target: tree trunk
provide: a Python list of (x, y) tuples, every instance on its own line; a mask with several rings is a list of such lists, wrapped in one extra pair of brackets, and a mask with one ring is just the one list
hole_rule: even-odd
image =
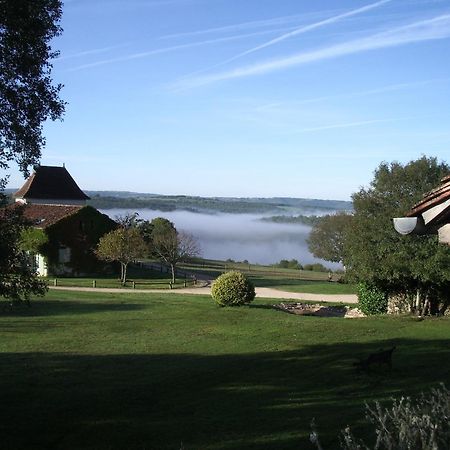
[(420, 315), (420, 313), (421, 307), (420, 309), (421, 304), (420, 291), (421, 290), (417, 289), (416, 294), (416, 303), (415, 307), (417, 315)]
[(174, 264), (170, 264), (172, 275), (172, 284), (175, 284), (175, 266)]
[(122, 263), (122, 285), (126, 286), (125, 285), (127, 280), (127, 265), (126, 263)]

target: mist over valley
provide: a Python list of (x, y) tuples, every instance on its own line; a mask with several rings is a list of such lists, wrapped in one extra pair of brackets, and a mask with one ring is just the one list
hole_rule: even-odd
[[(320, 262), (331, 268), (336, 268), (340, 266), (315, 258), (308, 250), (306, 240), (311, 230), (310, 226), (298, 223), (278, 223), (262, 220), (271, 214), (242, 214), (221, 213), (209, 214), (178, 210), (174, 211), (165, 211), (146, 209), (118, 209), (101, 210), (112, 218), (130, 213), (137, 212), (141, 219), (151, 220), (157, 217), (165, 217), (174, 223), (177, 229), (193, 234), (199, 241), (201, 249), (201, 256), (205, 258), (223, 260), (232, 259), (236, 261), (248, 260), (250, 263), (271, 264), (278, 262), (282, 259), (296, 259), (302, 264)], [(316, 214), (321, 213), (317, 209)]]

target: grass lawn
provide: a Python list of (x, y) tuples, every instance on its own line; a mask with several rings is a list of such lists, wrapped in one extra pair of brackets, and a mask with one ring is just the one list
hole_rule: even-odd
[(356, 284), (343, 284), (335, 282), (321, 281), (302, 279), (285, 278), (277, 276), (257, 276), (249, 275), (249, 277), (256, 287), (269, 287), (284, 291), (292, 292), (322, 294), (356, 294)]
[[(186, 450), (295, 450), (312, 448), (308, 440), (310, 420), (315, 417), (325, 448), (336, 450), (338, 430), (351, 423), (357, 432), (365, 432), (363, 402), (419, 392), (450, 378), (449, 338), (450, 318), (429, 319), (419, 322), (407, 317), (383, 317), (359, 319), (324, 318), (294, 316), (269, 308), (270, 301), (260, 300), (245, 308), (219, 308), (207, 297), (170, 294), (99, 294), (53, 291), (43, 300), (35, 301), (31, 308), (24, 307), (0, 314), (1, 450), (15, 449), (179, 450), (181, 440)], [(392, 373), (382, 367), (369, 374), (355, 372), (351, 364), (355, 358), (393, 345), (397, 345)]]
[(298, 292), (320, 294), (356, 294), (356, 285), (352, 284), (342, 284), (337, 282), (341, 275), (333, 274), (333, 282), (328, 282), (328, 272), (321, 272), (290, 269), (275, 268), (272, 266), (254, 265), (241, 263), (229, 263), (221, 261), (202, 260), (202, 263), (192, 264), (182, 264), (183, 268), (206, 274), (214, 278), (228, 270), (238, 270), (244, 273), (258, 287), (269, 287), (290, 292)]

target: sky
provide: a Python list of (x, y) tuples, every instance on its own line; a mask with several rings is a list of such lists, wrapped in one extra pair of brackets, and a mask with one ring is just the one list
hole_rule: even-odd
[[(425, 154), (450, 163), (450, 0), (314, 0), (66, 0), (63, 9), (63, 34), (52, 43), (61, 54), (53, 63), (53, 81), (65, 84), (60, 96), (68, 103), (63, 121), (45, 123), (44, 132), (47, 141), (41, 165), (65, 165), (83, 190), (111, 190), (208, 196), (267, 197), (279, 196), (349, 200), (352, 193), (371, 182), (375, 168), (383, 161), (406, 163)], [(20, 187), (24, 179), (12, 165), (9, 187)]]

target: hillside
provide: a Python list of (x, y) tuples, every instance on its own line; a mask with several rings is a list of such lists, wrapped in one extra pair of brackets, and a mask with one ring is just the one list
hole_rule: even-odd
[(347, 201), (297, 198), (283, 198), (279, 197), (269, 198), (246, 198), (224, 197), (207, 197), (176, 195), (176, 196), (112, 191), (87, 191), (91, 199), (88, 204), (100, 209), (126, 208), (131, 209), (149, 209), (167, 211), (183, 210), (192, 212), (229, 213), (275, 213), (281, 215), (300, 213), (312, 214), (318, 211), (352, 210), (352, 203)]

